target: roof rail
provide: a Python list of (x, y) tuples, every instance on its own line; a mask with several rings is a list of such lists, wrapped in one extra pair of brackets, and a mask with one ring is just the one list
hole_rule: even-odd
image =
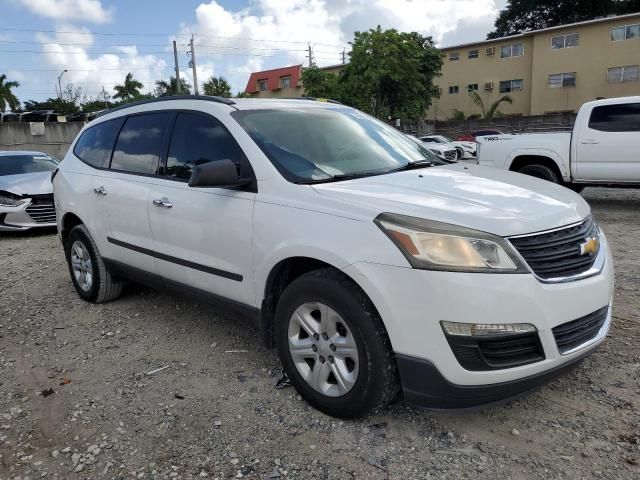
[(199, 95), (168, 95), (154, 98), (141, 100), (121, 105), (110, 109), (104, 110), (97, 115), (97, 118), (110, 113), (128, 108), (152, 103), (176, 100), (201, 100), (208, 101), (230, 105), (235, 105), (234, 101), (228, 98), (215, 96)]
[(342, 103), (336, 100), (324, 98), (320, 98), (308, 96), (303, 96), (299, 97), (285, 97), (275, 98), (273, 99), (288, 100), (303, 100), (314, 101), (330, 103), (335, 104), (339, 104), (341, 105)]

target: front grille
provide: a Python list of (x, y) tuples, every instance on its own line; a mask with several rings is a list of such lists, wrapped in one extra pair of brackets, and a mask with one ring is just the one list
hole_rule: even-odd
[(588, 342), (596, 336), (606, 321), (609, 307), (605, 306), (599, 310), (573, 321), (562, 324), (552, 329), (552, 330), (559, 352), (564, 353)]
[(540, 278), (549, 279), (563, 277), (570, 277), (585, 272), (592, 267), (598, 252), (581, 254), (581, 245), (591, 238), (598, 238), (597, 228), (594, 219), (590, 216), (580, 224), (549, 232), (511, 238), (509, 240), (522, 256), (529, 266)]
[(449, 151), (445, 151), (444, 154), (446, 159), (452, 161), (457, 159), (457, 151), (455, 150), (447, 150)]
[(55, 223), (56, 219), (55, 207), (53, 201), (53, 195), (40, 195), (32, 197), (31, 203), (25, 210), (35, 223), (42, 224)]
[(524, 334), (495, 336), (489, 338), (446, 336), (456, 358), (462, 367), (471, 371), (484, 371), (516, 367), (544, 360), (545, 356), (537, 332)]

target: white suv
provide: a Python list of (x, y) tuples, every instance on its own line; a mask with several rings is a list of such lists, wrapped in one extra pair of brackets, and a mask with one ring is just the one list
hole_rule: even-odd
[(337, 417), (355, 417), (390, 401), (402, 390), (406, 401), (435, 409), (456, 409), (484, 405), (526, 392), (573, 366), (604, 339), (609, 329), (614, 265), (605, 236), (595, 224), (586, 201), (569, 189), (521, 174), (462, 164), (446, 164), (398, 131), (358, 111), (339, 104), (309, 100), (235, 100), (196, 96), (162, 98), (116, 108), (86, 125), (67, 154), (53, 180), (58, 226), (74, 286), (81, 298), (98, 303), (118, 298), (125, 278), (240, 309), (261, 327), (267, 344), (276, 345), (285, 370), (297, 390), (314, 406)]

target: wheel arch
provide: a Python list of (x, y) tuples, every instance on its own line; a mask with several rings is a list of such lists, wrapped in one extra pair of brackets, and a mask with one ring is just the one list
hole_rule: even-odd
[(509, 170), (517, 172), (524, 166), (536, 164), (546, 166), (554, 171), (558, 176), (558, 178), (565, 181), (570, 180), (569, 172), (563, 168), (563, 164), (557, 154), (558, 153), (548, 150), (532, 150), (530, 151), (516, 151), (510, 155)]
[(280, 297), (288, 285), (304, 274), (315, 270), (326, 269), (332, 269), (348, 279), (362, 291), (378, 314), (377, 308), (363, 287), (353, 278), (332, 262), (308, 256), (290, 256), (279, 261), (270, 269), (262, 290), (260, 323), (264, 341), (268, 347), (274, 347), (273, 331), (276, 307)]
[(86, 225), (82, 220), (82, 219), (72, 212), (68, 212), (64, 214), (64, 215), (60, 224), (61, 226), (60, 236), (64, 247), (66, 248), (69, 233), (75, 226), (83, 224)]

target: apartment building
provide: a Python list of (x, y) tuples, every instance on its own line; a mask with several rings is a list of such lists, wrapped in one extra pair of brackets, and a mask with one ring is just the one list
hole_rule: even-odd
[(522, 34), (443, 48), (442, 76), (435, 80), (441, 91), (440, 98), (435, 100), (428, 113), (428, 118), (442, 120), (451, 118), (456, 109), (468, 115), (481, 112), (467, 93), (476, 90), (487, 106), (504, 95), (509, 95), (514, 103), (502, 103), (499, 109), (506, 114), (529, 115), (576, 111), (584, 102), (596, 99), (640, 94), (640, 13), (598, 19), (528, 32)]
[[(304, 88), (301, 78), (303, 68), (301, 64), (287, 67), (279, 68), (251, 73), (247, 85), (245, 89), (245, 93), (258, 98), (293, 98), (305, 96)], [(331, 74), (338, 75), (342, 70), (345, 64), (338, 64), (319, 68)]]

